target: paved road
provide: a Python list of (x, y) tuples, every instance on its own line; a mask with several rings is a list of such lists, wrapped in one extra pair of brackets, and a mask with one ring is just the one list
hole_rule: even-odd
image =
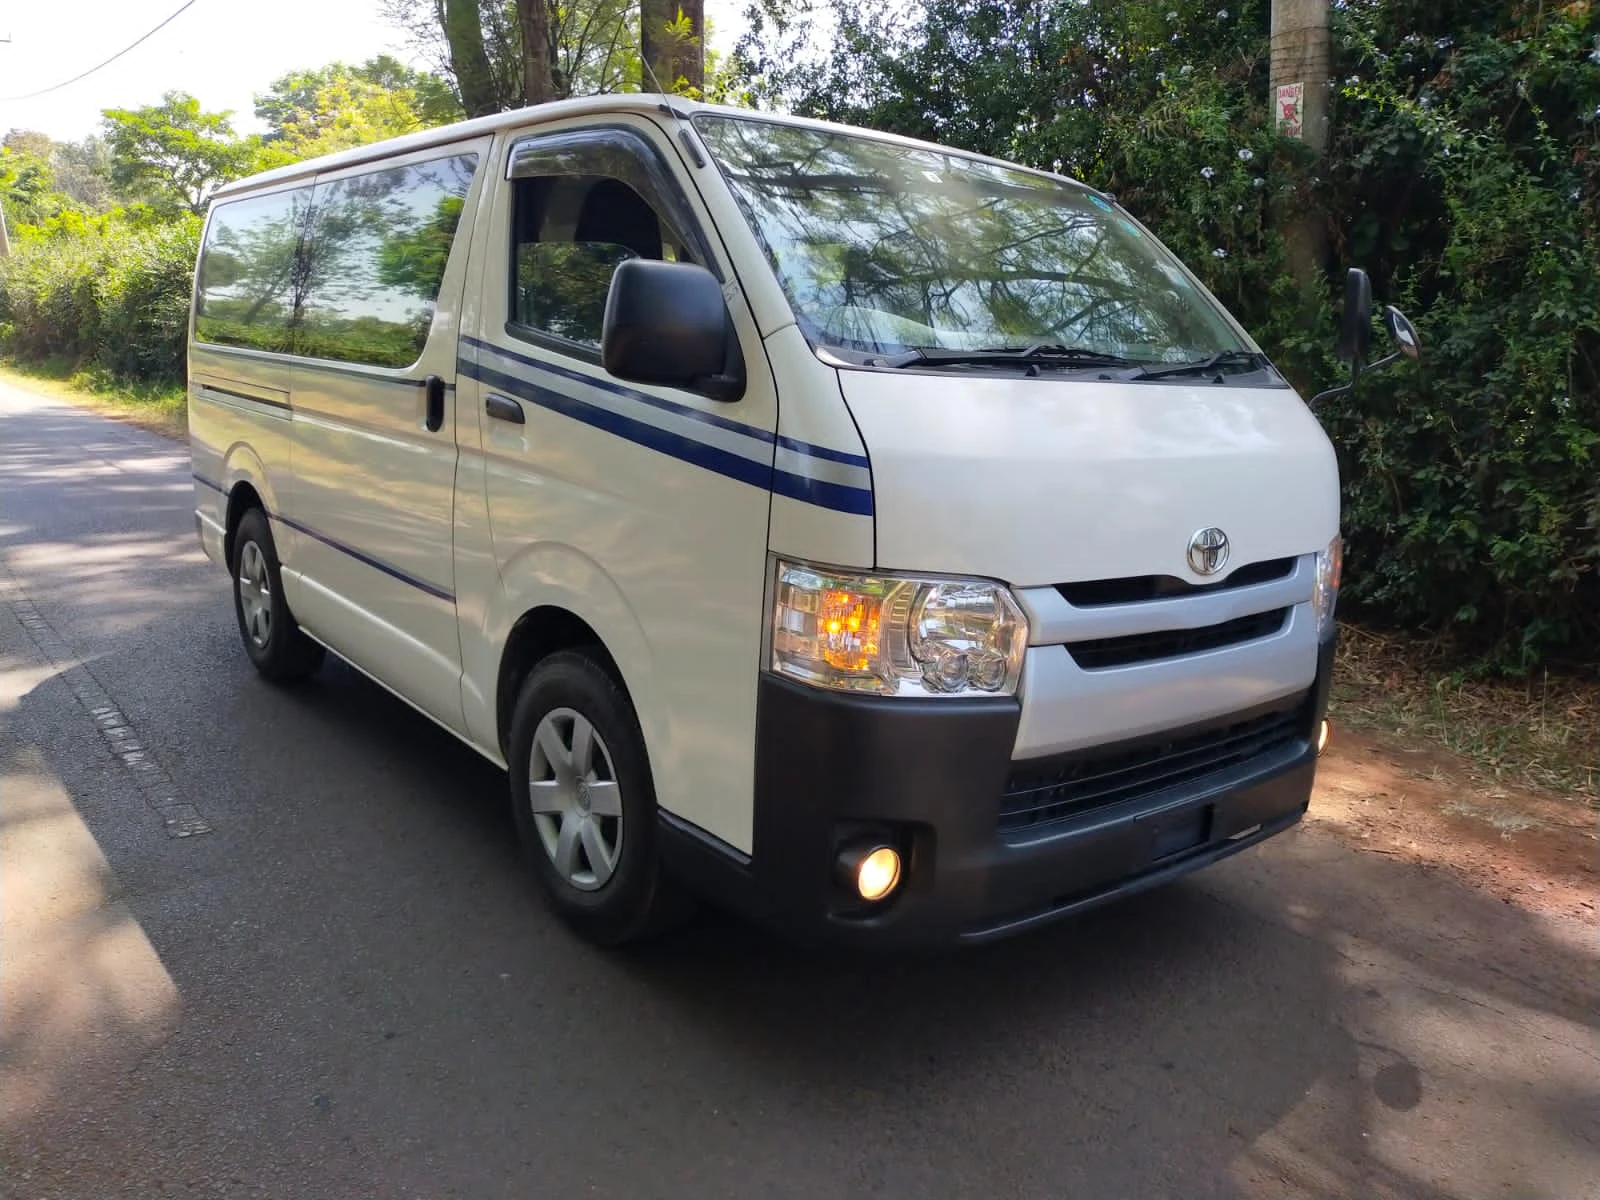
[(353, 671), (334, 664), (305, 692), (282, 693), (257, 682), (236, 642), (224, 576), (205, 564), (194, 537), (186, 454), (173, 442), (0, 388), (0, 1193), (7, 1197), (855, 1197), (1514, 1197), (1588, 1200), (1600, 1194), (1600, 1004), (1592, 931), (1540, 920), (1392, 859), (1354, 853), (1307, 827), (1167, 890), (1023, 940), (955, 957), (896, 961), (799, 953), (717, 915), (644, 952), (610, 956), (579, 945), (548, 918), (519, 866), (498, 774)]

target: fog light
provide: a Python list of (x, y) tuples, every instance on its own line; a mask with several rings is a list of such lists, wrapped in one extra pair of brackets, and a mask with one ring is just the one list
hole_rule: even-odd
[(901, 861), (899, 853), (892, 847), (883, 844), (846, 848), (837, 860), (842, 881), (865, 901), (874, 902), (884, 899), (897, 887), (901, 877)]
[(1319, 756), (1323, 753), (1330, 739), (1330, 726), (1327, 720), (1321, 721), (1317, 744), (1317, 752)]

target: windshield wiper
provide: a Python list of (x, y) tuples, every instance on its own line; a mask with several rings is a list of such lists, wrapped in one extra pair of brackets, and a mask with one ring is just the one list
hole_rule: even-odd
[(1253, 370), (1266, 366), (1266, 358), (1253, 352), (1237, 350), (1225, 350), (1204, 359), (1153, 369), (1146, 368), (1131, 378), (1139, 380), (1150, 380), (1189, 375), (1200, 375), (1226, 366), (1243, 366)]
[(869, 365), (901, 368), (914, 365), (958, 365), (997, 362), (1017, 362), (1028, 363), (1053, 362), (1088, 367), (1128, 367), (1134, 365), (1127, 359), (1081, 348), (1042, 343), (1023, 347), (992, 347), (963, 350), (932, 348), (915, 348), (899, 355), (878, 357), (867, 361)]

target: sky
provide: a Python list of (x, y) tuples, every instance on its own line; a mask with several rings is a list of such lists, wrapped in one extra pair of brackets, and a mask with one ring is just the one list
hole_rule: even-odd
[[(233, 110), (239, 132), (257, 131), (252, 96), (288, 71), (341, 60), (358, 62), (384, 52), (413, 61), (403, 34), (382, 21), (377, 0), (200, 0), (130, 53), (79, 82), (31, 100), (8, 100), (67, 80), (127, 46), (176, 10), (183, 0), (0, 0), (0, 133), (14, 128), (41, 132), (57, 140), (76, 140), (98, 130), (102, 110), (159, 103), (162, 92), (175, 89), (195, 95), (207, 111)], [(731, 45), (742, 8), (741, 0), (707, 0), (706, 10), (717, 49)]]

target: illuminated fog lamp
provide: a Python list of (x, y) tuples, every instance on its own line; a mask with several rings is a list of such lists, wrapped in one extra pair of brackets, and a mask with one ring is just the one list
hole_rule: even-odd
[(891, 846), (879, 844), (864, 844), (845, 848), (839, 856), (837, 867), (841, 881), (862, 899), (870, 903), (882, 900), (891, 894), (901, 880), (901, 858), (899, 852)]

